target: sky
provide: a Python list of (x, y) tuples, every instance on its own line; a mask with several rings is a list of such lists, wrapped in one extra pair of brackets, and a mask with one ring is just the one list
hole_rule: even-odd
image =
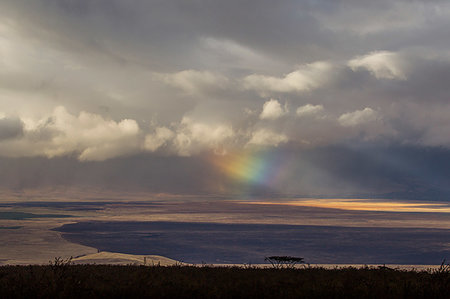
[(240, 1), (188, 0), (121, 1), (117, 0), (1, 0), (0, 6), (0, 188), (7, 190), (58, 188), (87, 188), (123, 191), (131, 190), (157, 193), (238, 196), (256, 195), (276, 198), (290, 196), (366, 197), (449, 202), (450, 196), (450, 84), (450, 5), (449, 1), (363, 0)]

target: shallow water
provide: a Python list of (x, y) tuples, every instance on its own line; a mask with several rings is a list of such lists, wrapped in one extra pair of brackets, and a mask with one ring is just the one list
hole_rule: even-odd
[(58, 214), (38, 214), (22, 212), (6, 211), (0, 211), (0, 220), (23, 220), (37, 218), (67, 218), (72, 217), (72, 215)]
[(0, 226), (0, 229), (7, 229), (11, 230), (18, 229), (22, 228), (22, 226)]

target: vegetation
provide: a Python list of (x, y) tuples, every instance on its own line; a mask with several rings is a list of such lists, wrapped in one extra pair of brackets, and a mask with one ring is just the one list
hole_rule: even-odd
[(177, 298), (385, 298), (450, 298), (450, 273), (448, 265), (443, 265), (439, 270), (418, 272), (396, 270), (385, 267), (356, 269), (350, 268), (328, 270), (321, 268), (308, 267), (296, 268), (268, 268), (264, 269), (253, 267), (210, 267), (174, 266), (170, 267), (154, 266), (72, 265), (70, 260), (57, 259), (48, 266), (0, 266), (0, 298)]
[(284, 268), (294, 268), (298, 264), (303, 264), (304, 262), (304, 258), (289, 256), (270, 256), (265, 258), (265, 261), (268, 261), (273, 267), (277, 269)]

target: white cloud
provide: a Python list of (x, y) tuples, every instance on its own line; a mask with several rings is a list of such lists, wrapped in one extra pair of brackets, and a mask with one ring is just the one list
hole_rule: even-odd
[(341, 125), (345, 127), (349, 127), (353, 126), (374, 121), (378, 119), (378, 113), (374, 110), (370, 108), (367, 107), (362, 110), (357, 110), (353, 112), (346, 113), (341, 115), (338, 120)]
[(262, 59), (262, 57), (250, 49), (242, 45), (241, 45), (234, 41), (225, 39), (219, 39), (211, 37), (201, 38), (201, 42), (207, 47), (217, 52), (228, 53), (226, 54), (238, 57), (244, 60), (250, 60), (255, 57)]
[(145, 138), (144, 149), (152, 152), (156, 151), (162, 147), (167, 146), (168, 151), (183, 156), (190, 156), (205, 150), (211, 150), (218, 151), (228, 147), (233, 141), (235, 134), (231, 126), (226, 124), (211, 124), (195, 121), (188, 117), (184, 117), (179, 123), (172, 124), (172, 128), (170, 129), (166, 127), (158, 127), (153, 134), (148, 134)]
[(271, 100), (266, 101), (263, 106), (263, 109), (259, 117), (261, 119), (268, 119), (273, 120), (278, 118), (284, 115), (288, 112), (287, 107), (282, 107), (278, 100), (274, 99), (269, 99)]
[(155, 77), (161, 80), (165, 83), (171, 86), (182, 89), (186, 92), (191, 93), (198, 93), (206, 90), (213, 89), (222, 89), (226, 87), (228, 83), (228, 79), (224, 76), (220, 74), (208, 71), (188, 70), (184, 70), (179, 72), (174, 73), (160, 74), (156, 74)]
[(49, 127), (57, 132), (50, 145), (46, 150), (46, 154), (50, 156), (62, 155), (72, 151), (80, 151), (79, 160), (104, 160), (136, 151), (138, 141), (139, 127), (135, 120), (129, 119), (124, 119), (118, 122), (111, 120), (106, 120), (99, 115), (83, 112), (76, 116), (71, 115), (62, 106), (55, 109), (53, 116), (53, 122)]
[(373, 52), (363, 56), (359, 56), (353, 59), (348, 62), (348, 66), (354, 71), (362, 68), (367, 70), (371, 73), (378, 79), (390, 79), (405, 80), (407, 79), (406, 74), (405, 65), (400, 58), (399, 54), (391, 52), (385, 51), (379, 51)]
[(201, 48), (200, 54), (203, 61), (209, 61), (220, 68), (225, 67), (225, 68), (236, 67), (241, 69), (246, 68), (254, 70), (257, 69), (274, 67), (277, 63), (267, 56), (260, 53), (254, 49), (229, 39), (220, 39), (212, 37), (202, 37), (199, 41)]
[(182, 120), (176, 136), (174, 142), (175, 147), (178, 154), (184, 156), (189, 156), (200, 151), (209, 149), (218, 150), (227, 146), (227, 141), (231, 141), (234, 136), (234, 131), (230, 125), (222, 124), (208, 124), (194, 121), (188, 117), (184, 117)]
[(149, 151), (153, 152), (157, 150), (162, 146), (166, 144), (169, 141), (175, 136), (175, 133), (171, 130), (165, 127), (157, 127), (154, 134), (150, 134), (146, 135), (144, 144), (144, 148)]
[(259, 129), (252, 133), (251, 137), (247, 144), (248, 145), (269, 146), (275, 146), (275, 147), (282, 143), (286, 143), (288, 141), (288, 137), (286, 135), (277, 133), (272, 131), (269, 129)]
[(296, 115), (300, 117), (308, 116), (312, 115), (316, 115), (323, 111), (324, 109), (323, 105), (318, 105), (306, 104), (306, 105), (298, 107), (296, 111)]
[(254, 74), (245, 77), (243, 83), (245, 88), (262, 92), (272, 91), (273, 92), (303, 92), (318, 88), (328, 80), (333, 66), (327, 62), (314, 62), (314, 63), (303, 65), (296, 71), (290, 73), (281, 78), (277, 77)]
[(23, 137), (22, 138), (4, 142), (0, 145), (0, 152), (2, 155), (15, 157), (26, 156), (42, 156), (51, 157), (76, 154), (79, 160), (85, 161), (90, 160), (100, 161), (124, 155), (135, 153), (139, 151), (140, 143), (140, 130), (138, 125), (135, 120), (129, 119), (124, 119), (117, 122), (113, 120), (107, 120), (99, 115), (85, 112), (81, 112), (78, 116), (70, 114), (64, 107), (57, 107), (50, 116), (39, 120), (23, 119), (24, 127)]

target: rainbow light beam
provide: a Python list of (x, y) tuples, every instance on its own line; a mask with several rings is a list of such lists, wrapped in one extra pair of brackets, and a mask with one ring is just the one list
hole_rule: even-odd
[(244, 151), (240, 152), (234, 152), (221, 156), (215, 155), (212, 159), (212, 163), (231, 178), (239, 182), (271, 186), (276, 182), (280, 174), (280, 172), (284, 163), (282, 156), (278, 155), (274, 152), (266, 151), (260, 151), (256, 152), (248, 151)]

